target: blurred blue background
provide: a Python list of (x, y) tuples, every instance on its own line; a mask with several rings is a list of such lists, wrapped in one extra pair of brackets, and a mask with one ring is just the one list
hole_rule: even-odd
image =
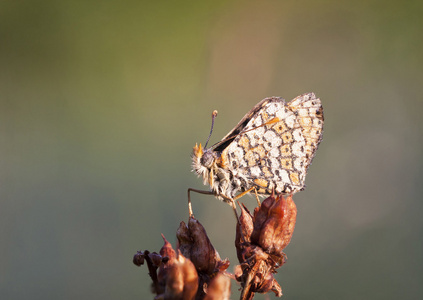
[[(190, 172), (190, 152), (196, 142), (205, 142), (209, 132), (211, 111), (219, 110), (211, 143), (218, 141), (260, 100), (269, 96), (280, 96), (288, 100), (305, 92), (314, 92), (322, 99), (325, 116), (324, 138), (306, 179), (307, 189), (294, 197), (298, 208), (297, 224), (291, 243), (285, 250), (289, 259), (277, 275), (286, 299), (415, 299), (423, 298), (423, 251), (422, 152), (423, 5), (421, 1), (326, 1), (1, 1), (0, 9), (0, 299), (152, 299), (147, 268), (132, 265), (132, 256), (138, 250), (158, 251), (162, 245), (161, 232), (176, 246), (175, 232), (180, 221), (188, 219), (186, 192), (188, 187), (203, 188), (201, 180)], [(230, 207), (208, 196), (194, 194), (193, 198), (194, 212), (222, 257), (231, 259), (230, 271), (237, 262), (233, 245), (235, 221)], [(242, 201), (254, 206), (254, 198), (246, 197)], [(237, 286), (233, 286), (233, 300), (238, 298)]]

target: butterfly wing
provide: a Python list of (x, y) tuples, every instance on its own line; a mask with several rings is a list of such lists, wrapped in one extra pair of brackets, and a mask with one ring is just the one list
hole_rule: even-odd
[(309, 93), (298, 96), (288, 103), (288, 108), (297, 115), (297, 125), (301, 130), (306, 142), (305, 149), (307, 161), (306, 162), (306, 168), (307, 170), (315, 155), (319, 145), (323, 137), (323, 126), (324, 122), (323, 109), (320, 99), (316, 97), (314, 93)]
[(235, 134), (239, 130), (237, 134), (222, 152), (222, 156), (228, 169), (233, 173), (233, 183), (241, 182), (242, 190), (246, 190), (255, 185), (258, 192), (268, 194), (274, 189), (277, 193), (295, 193), (303, 188), (307, 169), (321, 140), (321, 135), (323, 123), (323, 117), (320, 99), (316, 98), (314, 94), (308, 93), (297, 97), (289, 103), (280, 98), (266, 98), (257, 105), (246, 115), (243, 126), (239, 126), (242, 122), (229, 134)]
[(245, 132), (245, 130), (251, 129), (254, 123), (251, 122), (252, 119), (258, 119), (259, 115), (263, 108), (268, 106), (272, 103), (284, 102), (283, 98), (275, 97), (270, 97), (264, 99), (254, 106), (241, 120), (227, 135), (223, 137), (221, 141), (212, 146), (213, 150), (217, 152), (221, 152), (239, 136), (241, 132)]

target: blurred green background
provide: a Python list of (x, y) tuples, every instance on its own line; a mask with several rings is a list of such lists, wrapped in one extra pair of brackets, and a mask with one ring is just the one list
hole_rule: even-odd
[[(423, 236), (422, 167), (423, 3), (418, 1), (327, 1), (0, 1), (0, 299), (152, 299), (147, 268), (132, 265), (132, 256), (138, 250), (158, 251), (162, 245), (161, 232), (176, 246), (175, 232), (180, 221), (188, 219), (186, 192), (188, 187), (203, 188), (201, 180), (190, 172), (190, 152), (196, 142), (205, 142), (209, 132), (211, 111), (219, 110), (211, 143), (218, 141), (260, 100), (268, 96), (280, 96), (289, 100), (300, 94), (313, 91), (322, 99), (325, 115), (324, 138), (307, 177), (307, 189), (295, 196), (298, 209), (297, 225), (291, 243), (285, 250), (289, 259), (277, 275), (286, 299), (415, 299), (423, 298)], [(193, 195), (194, 210), (221, 256), (230, 258), (233, 267), (237, 262), (233, 245), (235, 221), (230, 207), (208, 196)], [(242, 200), (252, 206), (255, 199), (247, 197)], [(238, 298), (237, 286), (233, 286), (233, 300)]]

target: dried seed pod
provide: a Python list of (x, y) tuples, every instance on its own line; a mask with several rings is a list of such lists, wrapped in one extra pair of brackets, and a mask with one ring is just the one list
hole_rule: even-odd
[(167, 241), (163, 235), (162, 236), (163, 240), (164, 238), (164, 244), (160, 250), (160, 254), (162, 258), (157, 275), (160, 287), (163, 289), (164, 286), (166, 282), (168, 276), (169, 270), (174, 263), (175, 263), (176, 257), (176, 253), (171, 244)]
[(154, 266), (158, 268), (161, 264), (163, 260), (163, 257), (159, 254), (155, 252), (151, 252), (153, 253), (149, 253), (148, 256), (153, 264)]
[(156, 297), (156, 299), (177, 300), (194, 299), (197, 292), (198, 286), (198, 276), (194, 266), (192, 262), (179, 253), (177, 257), (169, 267), (165, 281), (165, 290), (163, 294)]
[(190, 258), (192, 245), (193, 245), (193, 241), (189, 231), (188, 227), (184, 221), (181, 221), (176, 233), (176, 234), (178, 241), (178, 248), (181, 252), (186, 258)]
[(203, 272), (209, 274), (215, 272), (216, 266), (217, 261), (220, 261), (220, 256), (211, 243), (203, 226), (195, 218), (191, 217), (188, 223), (188, 227), (194, 242), (191, 251), (191, 259), (194, 264), (199, 272)]
[(211, 243), (204, 228), (198, 220), (191, 216), (186, 226), (184, 222), (180, 222), (180, 226), (177, 231), (177, 235), (179, 246), (179, 248), (184, 255), (192, 261), (199, 275), (199, 289), (197, 293), (197, 299), (203, 299), (207, 293), (210, 280), (220, 273), (224, 272), (229, 266), (229, 260), (221, 260), (219, 255)]
[(133, 258), (133, 263), (138, 266), (139, 266), (143, 265), (145, 260), (144, 255), (145, 254), (141, 251), (137, 251), (137, 253), (135, 254)]
[(187, 227), (184, 222), (181, 222), (180, 226), (177, 232), (177, 236), (179, 244), (179, 248), (183, 254), (193, 262), (198, 272), (204, 273), (209, 275), (217, 271), (217, 265), (219, 261), (221, 261), (219, 254), (214, 248), (210, 241), (204, 228), (199, 221), (192, 217), (190, 217)]
[(166, 239), (162, 233), (162, 237), (164, 241), (164, 245), (162, 247), (159, 252), (162, 257), (162, 258), (167, 257), (168, 257), (169, 260), (173, 260), (176, 259), (177, 254), (176, 253), (172, 246)]
[(279, 255), (282, 251), (289, 243), (291, 239), (295, 225), (297, 210), (295, 204), (292, 200), (292, 195), (288, 196), (286, 199), (281, 195), (275, 199), (268, 211), (268, 216), (262, 225), (259, 234), (254, 236), (259, 238), (254, 241), (266, 251), (268, 254)]
[(158, 289), (156, 289), (158, 295), (155, 299), (194, 299), (198, 288), (198, 275), (192, 262), (184, 257), (179, 251), (177, 252), (173, 249), (170, 243), (162, 236), (164, 240), (164, 244), (160, 251), (160, 257), (158, 254), (151, 256), (151, 260), (156, 260), (161, 257), (160, 265), (157, 276), (158, 280)]
[(243, 261), (244, 260), (243, 256), (245, 251), (245, 247), (248, 247), (250, 244), (250, 238), (254, 228), (253, 219), (251, 215), (245, 206), (240, 206), (241, 210), (241, 213), (239, 217), (238, 222), (236, 226), (236, 231), (235, 244), (237, 252), (237, 256), (239, 261)]
[(254, 229), (252, 233), (251, 234), (251, 239), (253, 240), (257, 240), (257, 235), (259, 235), (262, 226), (268, 217), (269, 211), (269, 210), (276, 200), (274, 195), (272, 194), (261, 203), (260, 207), (256, 207), (254, 211), (253, 224), (254, 222)]
[(248, 215), (241, 206), (241, 215), (239, 224), (237, 226), (237, 234), (235, 242), (237, 249), (238, 258), (241, 264), (236, 273), (236, 278), (241, 284), (243, 288), (242, 292), (241, 299), (252, 299), (255, 293), (265, 293), (272, 291), (278, 296), (282, 296), (282, 291), (280, 286), (274, 278), (273, 274), (276, 273), (276, 269), (283, 265), (285, 261), (285, 255), (282, 251), (289, 243), (291, 239), (295, 225), (297, 210), (291, 196), (289, 196), (285, 199), (282, 195), (277, 196), (272, 195), (263, 201), (262, 205), (254, 210), (254, 216), (252, 217), (253, 229), (251, 233), (246, 229), (251, 227)]

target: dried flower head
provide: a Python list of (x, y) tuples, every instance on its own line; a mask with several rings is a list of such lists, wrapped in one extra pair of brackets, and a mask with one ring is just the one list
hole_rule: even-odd
[(211, 243), (206, 231), (199, 221), (192, 216), (189, 219), (188, 223), (181, 222), (177, 231), (178, 245), (178, 250), (174, 250), (171, 245), (163, 236), (164, 244), (159, 253), (146, 251), (139, 251), (134, 255), (133, 262), (138, 266), (147, 263), (150, 275), (153, 281), (152, 289), (157, 295), (154, 299), (230, 299), (230, 278), (234, 278), (242, 284), (241, 300), (252, 299), (255, 293), (265, 293), (272, 291), (278, 296), (282, 295), (281, 288), (274, 278), (277, 269), (285, 263), (285, 255), (282, 251), (290, 242), (295, 225), (297, 211), (291, 196), (286, 197), (271, 195), (251, 214), (245, 206), (241, 206), (241, 212), (237, 223), (235, 244), (240, 265), (236, 267), (235, 276), (226, 272), (230, 262), (226, 259), (221, 260), (219, 255)]
[(160, 251), (160, 255), (155, 252), (151, 253), (148, 251), (138, 251), (134, 256), (133, 262), (138, 266), (142, 265), (146, 260), (149, 270), (149, 274), (153, 281), (152, 286), (153, 292), (157, 295), (154, 299), (194, 299), (198, 289), (198, 275), (192, 262), (184, 257), (179, 251), (175, 252), (170, 243), (162, 236), (164, 240), (164, 244)]
[(289, 243), (291, 239), (295, 225), (297, 211), (291, 195), (285, 198), (281, 195), (278, 196), (272, 195), (264, 200), (261, 206), (255, 209), (253, 217), (245, 207), (241, 206), (241, 214), (237, 228), (237, 233), (235, 242), (240, 266), (237, 270), (236, 277), (243, 287), (241, 299), (251, 299), (255, 293), (264, 293), (272, 291), (278, 296), (282, 296), (282, 291), (279, 285), (276, 281), (273, 276), (277, 269), (285, 263), (285, 255), (282, 251)]

